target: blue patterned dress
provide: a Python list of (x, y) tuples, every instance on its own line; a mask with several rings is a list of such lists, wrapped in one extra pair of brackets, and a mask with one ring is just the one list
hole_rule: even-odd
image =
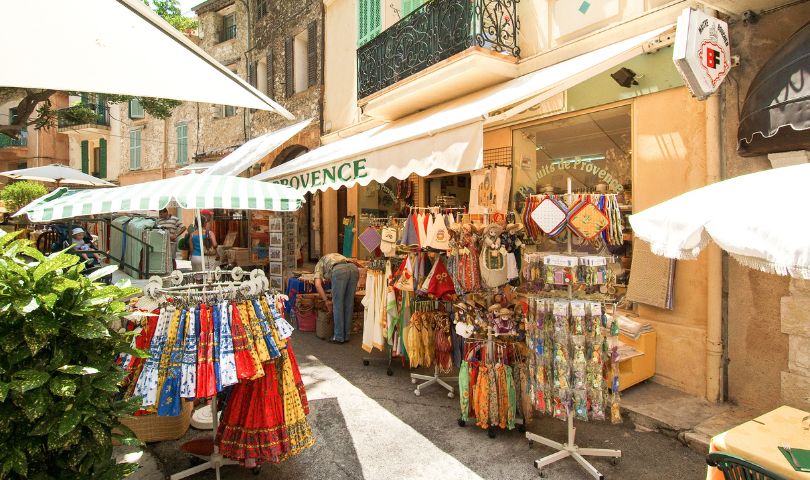
[(196, 390), (197, 356), (197, 325), (199, 322), (199, 309), (195, 307), (188, 310), (186, 329), (185, 342), (181, 367), (181, 377), (180, 396), (183, 398), (195, 398)]

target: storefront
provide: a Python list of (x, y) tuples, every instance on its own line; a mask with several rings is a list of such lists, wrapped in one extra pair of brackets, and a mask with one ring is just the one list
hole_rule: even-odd
[[(330, 201), (323, 201), (323, 252), (343, 251), (364, 259), (370, 254), (357, 238), (375, 218), (402, 217), (408, 204), (418, 207), (442, 206), (446, 201), (474, 212), (514, 212), (520, 219), (526, 196), (543, 193), (565, 194), (569, 179), (573, 193), (616, 193), (624, 216), (706, 184), (706, 104), (691, 97), (672, 61), (672, 48), (662, 44), (651, 52), (648, 40), (659, 36), (666, 28), (573, 59), (324, 146), (280, 168), (269, 170), (259, 177), (309, 191), (321, 191), (326, 199), (337, 188), (346, 186), (346, 216), (353, 227), (347, 230), (341, 217), (329, 215)], [(678, 263), (676, 276), (672, 262), (657, 260), (647, 251), (635, 265), (632, 232), (625, 226), (622, 243), (605, 252), (614, 256), (618, 295), (626, 293), (629, 270), (637, 269), (639, 278), (660, 278), (646, 302), (624, 302), (629, 314), (649, 324), (658, 334), (657, 351), (650, 354), (657, 381), (703, 398), (707, 392), (707, 288), (706, 259)], [(620, 69), (631, 73), (629, 88), (610, 76)], [(338, 230), (345, 232), (340, 243), (327, 237)], [(579, 242), (583, 252), (598, 252), (586, 242)], [(354, 235), (349, 247), (345, 240), (347, 231)], [(550, 245), (537, 245), (538, 250), (554, 248)], [(673, 292), (683, 292), (673, 301)], [(667, 275), (658, 275), (662, 267)]]

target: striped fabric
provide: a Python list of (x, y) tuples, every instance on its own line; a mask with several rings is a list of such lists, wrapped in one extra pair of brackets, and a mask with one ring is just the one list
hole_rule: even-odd
[(253, 180), (241, 177), (210, 175), (186, 175), (172, 178), (120, 187), (79, 191), (67, 196), (63, 195), (46, 202), (34, 202), (15, 215), (27, 214), (30, 220), (36, 222), (48, 221), (81, 216), (135, 211), (158, 210), (170, 206), (178, 206), (185, 209), (236, 209), (282, 211), (296, 211), (304, 201), (303, 195), (292, 188), (277, 184)]

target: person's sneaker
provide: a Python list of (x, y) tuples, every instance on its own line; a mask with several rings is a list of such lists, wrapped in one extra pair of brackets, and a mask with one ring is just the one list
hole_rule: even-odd
[(337, 344), (341, 344), (346, 342), (336, 340), (334, 337), (328, 340), (329, 343)]

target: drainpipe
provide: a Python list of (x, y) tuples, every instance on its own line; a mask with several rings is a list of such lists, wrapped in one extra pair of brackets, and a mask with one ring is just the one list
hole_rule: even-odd
[[(710, 243), (707, 248), (707, 298), (706, 369), (706, 398), (711, 402), (717, 403), (723, 400), (722, 395), (723, 368), (722, 363), (723, 346), (722, 341), (722, 287), (723, 283), (722, 266), (722, 252), (716, 244)], [(706, 100), (705, 122), (706, 126), (706, 158), (707, 170), (706, 181), (707, 185), (721, 180), (721, 140), (720, 105), (719, 93), (715, 93)], [(705, 13), (710, 16), (716, 16), (716, 10), (706, 9)]]

